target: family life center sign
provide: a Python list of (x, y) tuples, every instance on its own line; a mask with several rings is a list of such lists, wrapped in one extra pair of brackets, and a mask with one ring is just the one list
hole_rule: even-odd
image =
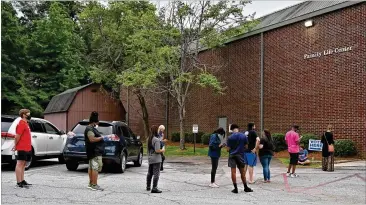
[(317, 151), (322, 151), (323, 142), (322, 144), (321, 141), (322, 140), (314, 140), (310, 139), (309, 141), (309, 145), (308, 150)]
[(345, 46), (347, 47), (342, 47), (330, 49), (326, 49), (326, 50), (320, 52), (316, 52), (308, 54), (304, 54), (304, 59), (318, 58), (324, 56), (335, 54), (346, 52), (352, 51), (352, 46)]

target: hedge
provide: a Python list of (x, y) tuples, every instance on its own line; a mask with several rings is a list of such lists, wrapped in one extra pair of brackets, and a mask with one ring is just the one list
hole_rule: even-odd
[(337, 156), (343, 157), (348, 156), (353, 156), (357, 154), (357, 150), (356, 149), (355, 144), (352, 140), (346, 139), (338, 139), (340, 140), (335, 140), (335, 145), (334, 143), (335, 148), (335, 152), (334, 155)]
[[(185, 142), (188, 143), (194, 143), (194, 134), (192, 133), (185, 133)], [(175, 132), (171, 134), (171, 141), (176, 142), (180, 142), (180, 134), (179, 132)], [(202, 135), (206, 134), (202, 132), (198, 132), (196, 135), (196, 143), (201, 143), (202, 141)]]
[(204, 145), (208, 145), (209, 144), (209, 140), (211, 135), (210, 133), (206, 133), (201, 136), (201, 140)]
[(274, 144), (275, 148), (275, 152), (277, 152), (282, 151), (287, 149), (287, 145), (285, 141), (285, 135), (280, 133), (274, 133), (273, 135), (272, 133), (272, 137)]

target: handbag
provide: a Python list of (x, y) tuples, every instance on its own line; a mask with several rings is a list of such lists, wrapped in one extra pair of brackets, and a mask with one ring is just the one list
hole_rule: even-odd
[(334, 152), (334, 145), (332, 144), (333, 145), (329, 145), (328, 141), (325, 135), (325, 132), (324, 135), (325, 140), (326, 139), (328, 146), (328, 152)]

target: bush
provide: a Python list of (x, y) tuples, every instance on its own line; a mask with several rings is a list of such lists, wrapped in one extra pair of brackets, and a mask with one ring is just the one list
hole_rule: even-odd
[(174, 142), (180, 142), (180, 133), (178, 132), (173, 132), (171, 135), (171, 141)]
[(335, 156), (341, 156), (339, 157), (349, 156), (353, 156), (357, 154), (357, 150), (356, 149), (355, 144), (352, 140), (344, 139), (339, 139), (341, 140), (336, 140), (334, 145), (335, 147)]
[(320, 140), (320, 137), (314, 134), (304, 134), (300, 141), (300, 144), (304, 146), (306, 150), (307, 149), (309, 148), (309, 140), (311, 139), (316, 140)]
[(211, 134), (207, 133), (205, 135), (204, 133), (201, 137), (201, 141), (204, 145), (208, 145), (209, 143), (210, 138)]
[(280, 133), (274, 133), (273, 135), (272, 133), (272, 137), (274, 144), (275, 148), (275, 152), (277, 152), (282, 151), (287, 149), (287, 145), (285, 139), (285, 135)]

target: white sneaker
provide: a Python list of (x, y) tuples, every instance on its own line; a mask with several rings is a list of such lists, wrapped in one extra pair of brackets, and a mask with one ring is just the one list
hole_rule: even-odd
[(300, 176), (296, 174), (291, 174), (290, 177), (293, 178), (298, 178)]
[(209, 186), (209, 187), (214, 188), (219, 188), (219, 186), (217, 184), (213, 183), (212, 182)]
[(290, 173), (286, 173), (287, 178), (288, 177), (292, 175)]

